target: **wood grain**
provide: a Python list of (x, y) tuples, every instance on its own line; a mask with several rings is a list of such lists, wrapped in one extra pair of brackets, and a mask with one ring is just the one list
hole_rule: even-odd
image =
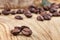
[[(52, 19), (50, 21), (43, 21), (43, 22), (42, 21), (37, 21), (36, 18), (38, 15), (35, 14), (32, 14), (34, 16), (31, 18), (30, 19), (26, 18), (25, 16), (20, 14), (20, 16), (22, 16), (23, 17), (23, 20), (17, 20), (13, 18), (17, 15), (9, 15), (9, 16), (0, 15), (0, 40), (60, 40), (60, 17), (52, 17)], [(30, 27), (33, 32), (33, 34), (31, 35), (31, 37), (26, 37), (27, 36), (19, 35), (19, 36), (14, 36), (10, 32), (11, 29), (13, 29), (15, 26), (21, 26), (24, 25)], [(0, 11), (1, 11), (2, 9)], [(18, 15), (18, 14), (17, 14)]]

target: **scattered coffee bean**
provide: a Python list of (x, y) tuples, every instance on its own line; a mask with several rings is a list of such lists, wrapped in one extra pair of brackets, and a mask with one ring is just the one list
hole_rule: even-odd
[(16, 28), (12, 30), (11, 29), (11, 33), (15, 36), (19, 34), (20, 32), (20, 30)]
[(36, 13), (36, 15), (39, 10), (36, 8), (38, 7), (36, 7), (32, 5), (33, 6), (31, 6), (28, 8), (31, 13)]
[(37, 16), (37, 20), (40, 21), (44, 21), (44, 18), (41, 16)]
[(33, 15), (29, 12), (31, 11), (25, 11), (24, 14), (27, 18), (31, 18), (32, 16)]
[(59, 8), (58, 4), (52, 3), (51, 6), (51, 8), (54, 8), (58, 9)]
[(20, 16), (15, 16), (15, 19), (22, 20), (24, 19)]
[(57, 11), (57, 9), (53, 8), (52, 7), (49, 11), (50, 11), (50, 13), (58, 12)]
[(54, 17), (55, 16), (60, 16), (60, 13), (58, 12), (54, 12), (56, 13), (52, 13)]
[(35, 10), (38, 12), (35, 13), (39, 13), (39, 14), (45, 10), (41, 7), (39, 7)]
[(10, 13), (10, 11), (3, 10), (2, 13), (4, 15), (9, 15)]
[(25, 26), (22, 26), (22, 29), (24, 30), (21, 31), (23, 35), (27, 36), (31, 36), (32, 32), (32, 31), (29, 27)]
[(43, 8), (46, 12), (47, 11), (50, 9), (50, 6), (43, 6)]
[(15, 15), (16, 14), (15, 11), (11, 11), (11, 13), (9, 14)]
[(51, 18), (50, 14), (47, 14), (47, 12), (42, 12), (41, 14), (45, 20), (50, 20)]
[(19, 14), (23, 14), (24, 12), (24, 10), (23, 9), (19, 9), (19, 11), (18, 9), (16, 13)]
[(43, 16), (45, 20), (50, 20), (52, 18), (48, 15), (45, 15)]

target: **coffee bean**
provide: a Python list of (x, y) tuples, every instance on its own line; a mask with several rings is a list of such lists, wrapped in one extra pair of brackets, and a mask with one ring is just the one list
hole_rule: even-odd
[(21, 31), (23, 35), (27, 36), (31, 36), (32, 32), (32, 31), (29, 27), (25, 26), (22, 26), (22, 31)]
[(22, 17), (18, 15), (19, 16), (15, 16), (15, 19), (22, 20), (24, 19)]
[(32, 6), (34, 5), (31, 6), (28, 8), (31, 13), (37, 13), (39, 11), (36, 6)]
[(58, 12), (54, 12), (56, 13), (52, 13), (54, 17), (55, 16), (60, 16), (60, 13)]
[(11, 11), (11, 13), (9, 14), (15, 15), (16, 14), (15, 11)]
[(37, 16), (37, 20), (40, 21), (44, 21), (44, 18), (41, 16)]
[(11, 29), (11, 33), (15, 36), (17, 36), (20, 32), (20, 30), (16, 28), (12, 30)]
[(2, 13), (4, 15), (9, 15), (10, 13), (10, 11), (3, 10)]
[(31, 11), (25, 11), (24, 14), (27, 18), (31, 18), (32, 16), (33, 15), (29, 12)]
[(45, 15), (43, 16), (45, 20), (50, 20), (52, 18), (48, 15)]
[(58, 4), (52, 3), (50, 8), (54, 8), (58, 9), (59, 8)]
[(24, 13), (24, 9), (19, 9), (19, 11), (18, 9), (16, 13), (19, 14), (23, 14)]
[(37, 10), (34, 8), (29, 8), (29, 11), (32, 13), (37, 13)]
[(48, 11), (51, 13), (57, 12), (57, 9), (53, 8), (52, 8)]
[(41, 14), (45, 20), (50, 20), (51, 18), (50, 14), (47, 14), (47, 12), (45, 12), (41, 13)]
[(46, 12), (47, 11), (50, 9), (50, 6), (43, 6), (43, 8)]

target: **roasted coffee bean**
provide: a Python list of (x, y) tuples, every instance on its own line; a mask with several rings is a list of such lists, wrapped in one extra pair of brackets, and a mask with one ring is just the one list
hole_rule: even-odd
[(37, 13), (38, 11), (37, 7), (32, 5), (33, 6), (31, 6), (28, 8), (31, 13)]
[(57, 12), (57, 9), (56, 8), (52, 8), (48, 11), (51, 13)]
[(37, 10), (34, 8), (29, 8), (29, 11), (32, 13), (37, 13)]
[(40, 21), (44, 21), (44, 20), (43, 16), (37, 16), (37, 20)]
[(41, 13), (41, 14), (45, 20), (50, 20), (51, 18), (50, 14), (47, 14), (47, 12), (45, 12)]
[(52, 13), (54, 17), (55, 16), (60, 16), (60, 13), (58, 12), (54, 12), (56, 13)]
[(48, 15), (45, 15), (43, 16), (45, 20), (50, 20), (52, 18)]
[(31, 18), (32, 16), (33, 15), (29, 12), (31, 11), (25, 11), (24, 14), (27, 18)]
[(19, 14), (23, 14), (24, 12), (24, 10), (23, 9), (19, 9), (19, 11), (18, 9), (16, 13)]
[(32, 31), (29, 27), (25, 26), (22, 26), (22, 31), (21, 31), (23, 35), (27, 36), (31, 36), (32, 32)]
[(50, 8), (54, 8), (58, 9), (59, 8), (58, 4), (52, 3), (50, 7)]
[(44, 9), (41, 7), (39, 7), (35, 10), (37, 10), (37, 14), (38, 13), (44, 12)]
[(47, 15), (50, 15), (48, 16), (52, 17), (52, 13), (47, 13)]
[(46, 12), (47, 11), (50, 9), (50, 6), (43, 6), (43, 8)]
[(2, 13), (4, 15), (9, 15), (10, 13), (10, 11), (3, 10)]
[(17, 36), (20, 32), (21, 31), (17, 28), (16, 28), (12, 30), (11, 29), (11, 33), (15, 36)]
[(15, 11), (11, 11), (11, 13), (9, 14), (15, 15), (16, 14)]
[(18, 15), (19, 16), (15, 16), (15, 19), (22, 20), (24, 19), (22, 17)]

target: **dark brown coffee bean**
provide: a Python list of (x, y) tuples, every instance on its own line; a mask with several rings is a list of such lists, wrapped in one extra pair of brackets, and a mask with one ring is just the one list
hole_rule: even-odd
[(41, 16), (37, 16), (37, 20), (40, 21), (44, 21), (44, 18)]
[(52, 3), (50, 7), (53, 8), (59, 9), (57, 8), (59, 8), (58, 4), (54, 3)]
[(51, 18), (50, 14), (49, 14), (46, 12), (42, 12), (41, 14), (45, 20), (50, 20)]
[(58, 12), (54, 12), (56, 13), (52, 13), (54, 17), (55, 16), (60, 16), (60, 13)]
[(23, 9), (19, 9), (19, 11), (18, 9), (16, 13), (19, 14), (23, 14), (24, 12), (24, 10)]
[(49, 11), (50, 11), (50, 13), (58, 12), (57, 11), (57, 9), (53, 8), (52, 7)]
[(32, 6), (34, 5), (31, 6), (28, 8), (31, 13), (37, 13), (39, 11), (36, 6)]
[(46, 12), (47, 11), (50, 9), (50, 6), (43, 6), (43, 8)]
[(20, 30), (16, 28), (12, 30), (11, 29), (11, 33), (15, 36), (17, 36), (20, 32)]
[(44, 9), (42, 7), (39, 7), (35, 10), (38, 12), (35, 12), (41, 14), (39, 13), (44, 12)]
[(45, 15), (43, 16), (45, 20), (50, 20), (52, 18), (48, 15)]
[(10, 11), (3, 10), (2, 13), (4, 15), (9, 15), (10, 13)]
[(20, 16), (15, 16), (15, 19), (22, 20), (24, 19)]
[(29, 27), (25, 26), (22, 26), (22, 31), (21, 31), (23, 35), (27, 36), (31, 36), (32, 32), (32, 31)]
[(37, 10), (34, 8), (29, 8), (29, 11), (32, 13), (37, 13)]
[(16, 14), (15, 11), (11, 11), (11, 13), (9, 14), (15, 15)]
[(25, 11), (24, 14), (27, 18), (31, 18), (32, 16), (33, 15), (29, 12), (31, 11)]
[(47, 15), (50, 15), (48, 16), (52, 17), (52, 13), (47, 13)]

